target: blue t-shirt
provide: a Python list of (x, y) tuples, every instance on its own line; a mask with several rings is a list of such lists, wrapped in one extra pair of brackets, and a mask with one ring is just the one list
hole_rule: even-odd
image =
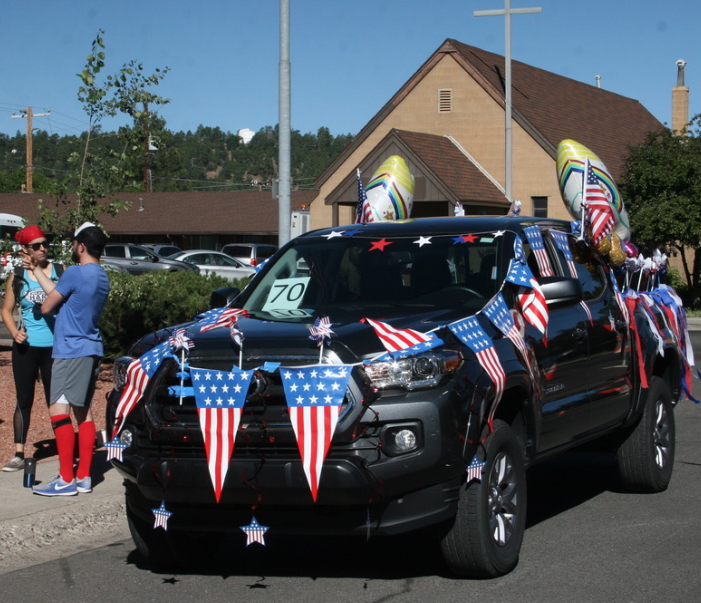
[[(23, 273), (23, 282), (20, 292), (20, 309), (22, 313), (22, 320), (28, 337), (27, 342), (31, 347), (49, 347), (53, 346), (55, 317), (42, 315), (40, 308), (46, 298), (46, 294), (38, 282), (31, 279), (26, 269)], [(56, 271), (52, 263), (52, 280), (56, 280)]]
[(102, 266), (96, 263), (67, 267), (55, 288), (64, 298), (57, 315), (54, 336), (53, 358), (74, 358), (103, 355), (103, 346), (99, 331), (99, 320), (110, 290), (109, 280)]

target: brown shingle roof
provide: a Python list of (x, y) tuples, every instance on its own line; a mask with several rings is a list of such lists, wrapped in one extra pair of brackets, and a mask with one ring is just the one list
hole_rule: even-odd
[[(118, 199), (132, 204), (128, 211), (120, 211), (115, 218), (103, 214), (100, 219), (108, 233), (118, 235), (142, 235), (175, 234), (192, 235), (217, 234), (258, 234), (273, 235), (278, 232), (278, 202), (272, 198), (270, 191), (238, 191), (234, 192), (179, 192), (157, 193), (120, 193)], [(9, 194), (0, 194), (0, 212), (20, 215), (30, 223), (35, 223), (38, 217), (37, 202), (43, 198), (46, 206), (54, 206), (47, 194)], [(309, 204), (316, 195), (316, 191), (292, 191), (291, 204), (293, 210)], [(138, 210), (143, 204), (143, 211)]]
[[(535, 130), (547, 143), (546, 147), (553, 156), (560, 141), (571, 138), (592, 149), (602, 160), (615, 178), (619, 178), (623, 160), (627, 154), (627, 148), (643, 141), (645, 132), (661, 129), (662, 125), (639, 101), (516, 61), (512, 60), (512, 103), (514, 118), (522, 122), (525, 128), (529, 123)], [(464, 62), (467, 71), (476, 71), (485, 80), (502, 103), (505, 95), (504, 78), (505, 57), (450, 39), (444, 45), (450, 45)]]
[[(513, 116), (554, 159), (560, 140), (571, 138), (592, 149), (600, 157), (614, 177), (618, 178), (628, 147), (643, 141), (647, 132), (660, 129), (663, 125), (637, 101), (512, 59), (512, 104)], [(319, 188), (431, 70), (447, 52), (452, 54), (469, 74), (487, 90), (497, 102), (504, 105), (504, 57), (448, 38), (366, 125), (354, 139), (320, 176), (315, 187)]]
[(451, 192), (455, 200), (464, 201), (477, 200), (484, 204), (504, 205), (508, 207), (508, 202), (504, 194), (458, 147), (452, 140), (444, 136), (433, 135), (399, 130), (392, 131), (413, 152), (415, 159), (423, 163), (424, 171), (428, 171)]

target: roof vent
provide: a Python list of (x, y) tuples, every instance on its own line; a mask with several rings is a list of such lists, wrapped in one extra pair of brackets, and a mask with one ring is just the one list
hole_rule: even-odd
[(452, 89), (438, 89), (438, 113), (448, 112), (452, 112)]

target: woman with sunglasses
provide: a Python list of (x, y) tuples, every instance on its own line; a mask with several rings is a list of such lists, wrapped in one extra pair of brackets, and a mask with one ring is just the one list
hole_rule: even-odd
[[(14, 457), (2, 467), (2, 471), (17, 471), (24, 467), (24, 449), (27, 437), (37, 378), (41, 375), (47, 405), (49, 400), (52, 360), (53, 333), (55, 320), (54, 316), (43, 316), (40, 309), (46, 295), (34, 276), (29, 270), (11, 273), (6, 284), (6, 290), (2, 307), (2, 320), (13, 339), (12, 354), (12, 365), (17, 397), (17, 403), (13, 419), (15, 452)], [(38, 226), (32, 225), (18, 231), (14, 237), (22, 246), (23, 252), (31, 256), (49, 278), (56, 281), (59, 275), (54, 264), (47, 260), (48, 242), (44, 233)], [(19, 304), (19, 322), (15, 321), (14, 312), (15, 304)], [(21, 273), (22, 283), (14, 283)]]

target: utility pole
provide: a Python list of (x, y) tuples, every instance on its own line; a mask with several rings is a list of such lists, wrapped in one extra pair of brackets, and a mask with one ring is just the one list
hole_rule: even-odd
[(50, 116), (51, 114), (50, 109), (47, 113), (33, 114), (32, 107), (28, 107), (26, 111), (20, 110), (20, 115), (12, 115), (13, 118), (26, 118), (27, 122), (26, 139), (26, 179), (25, 192), (29, 193), (33, 192), (33, 179), (32, 138), (33, 127), (32, 126), (32, 117), (39, 117)]
[(510, 0), (504, 0), (505, 5), (504, 9), (476, 11), (472, 14), (477, 17), (486, 16), (505, 16), (505, 129), (505, 192), (508, 200), (512, 202), (512, 176), (511, 172), (512, 164), (512, 121), (511, 114), (512, 110), (511, 79), (511, 14), (517, 14), (538, 13), (542, 12), (542, 7), (515, 9), (511, 9)]
[(143, 148), (144, 158), (143, 178), (144, 186), (144, 192), (147, 193), (151, 192), (151, 182), (149, 166), (149, 122), (148, 103), (144, 100), (144, 144)]
[(289, 241), (290, 237), (291, 203), (291, 107), (290, 44), (289, 37), (290, 23), (289, 0), (280, 0), (280, 51), (279, 74), (279, 116), (278, 133), (279, 155), (278, 161), (279, 177), (278, 201), (279, 213), (278, 243), (280, 247)]

